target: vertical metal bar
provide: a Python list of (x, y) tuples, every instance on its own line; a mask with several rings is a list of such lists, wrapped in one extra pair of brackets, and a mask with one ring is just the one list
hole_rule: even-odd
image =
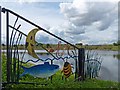
[(20, 68), (19, 64), (20, 66), (19, 62), (20, 63), (19, 57), (18, 46), (17, 47), (17, 52), (18, 58), (17, 56), (18, 61), (17, 72), (17, 82), (19, 82), (19, 78)]
[(14, 48), (13, 60), (13, 74), (14, 78), (13, 80), (15, 83), (16, 75), (16, 61), (15, 54), (15, 50)]
[(2, 64), (1, 51), (1, 14), (2, 10), (1, 9), (1, 5), (0, 8), (0, 90), (2, 89)]
[[(53, 64), (53, 60), (51, 60), (51, 66)], [(52, 75), (50, 78), (52, 84)]]
[(7, 82), (8, 84), (10, 82), (10, 78), (11, 74), (10, 76), (11, 70), (10, 71), (11, 66), (10, 68), (11, 65), (9, 64), (11, 64), (10, 59), (10, 55), (9, 42), (9, 25), (8, 27), (9, 23), (9, 12), (7, 10), (6, 15), (6, 37), (8, 38), (6, 38), (7, 52)]
[(83, 80), (84, 80), (84, 69), (85, 57), (85, 52), (84, 48), (80, 48), (78, 51), (78, 77), (82, 77), (78, 79), (78, 81)]
[(84, 71), (85, 69), (84, 70), (85, 62), (85, 49), (83, 47), (82, 52), (82, 57), (83, 55), (82, 60), (82, 80), (86, 79), (85, 78), (84, 74), (85, 75), (84, 73), (86, 72)]
[(22, 34), (20, 32), (16, 41), (16, 47), (15, 48), (16, 52), (14, 53), (17, 53), (16, 57), (17, 55), (17, 59), (18, 63), (16, 63), (17, 65), (17, 74), (16, 77), (17, 75), (15, 82), (19, 83), (17, 82), (19, 82), (19, 78), (20, 68), (20, 63), (19, 56), (18, 47), (20, 43), (22, 36)]
[(77, 72), (78, 74), (78, 63), (76, 62), (78, 62), (76, 58), (75, 61), (75, 82), (78, 77)]

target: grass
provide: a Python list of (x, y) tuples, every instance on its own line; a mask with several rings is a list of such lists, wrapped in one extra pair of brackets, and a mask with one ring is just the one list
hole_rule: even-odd
[(72, 75), (66, 80), (62, 80), (62, 76), (59, 70), (53, 77), (52, 84), (49, 78), (48, 80), (45, 79), (35, 78), (29, 75), (27, 75), (21, 78), (20, 81), (21, 82), (36, 82), (39, 84), (26, 84), (28, 85), (24, 84), (17, 84), (7, 85), (6, 88), (118, 88), (118, 84), (119, 86), (120, 84), (116, 83), (118, 82), (106, 81), (94, 79), (85, 79), (85, 81), (81, 81), (77, 82), (79, 81), (74, 82), (74, 75)]
[(94, 79), (87, 79), (84, 81), (77, 82), (79, 81), (74, 82), (74, 75), (70, 76), (67, 80), (62, 80), (61, 76), (62, 77), (63, 76), (59, 73), (61, 72), (59, 70), (53, 77), (52, 84), (49, 78), (49, 80), (37, 78), (35, 78), (31, 76), (27, 75), (21, 78), (20, 81), (21, 82), (36, 82), (40, 84), (26, 84), (28, 85), (22, 84), (17, 84), (7, 85), (6, 88), (118, 88), (118, 84), (117, 82), (107, 81), (100, 80)]
[[(22, 82), (30, 82), (28, 83), (33, 82), (37, 84), (8, 84), (4, 87), (7, 88), (12, 89), (17, 88), (15, 89), (25, 88), (23, 89), (28, 88), (28, 89), (31, 88), (51, 88), (53, 89), (60, 88), (58, 89), (63, 88), (110, 88), (108, 89), (115, 88), (120, 88), (120, 83), (111, 81), (107, 81), (94, 79), (90, 79), (88, 78), (84, 80), (86, 81), (81, 81), (77, 82), (79, 81), (74, 82), (74, 74), (70, 76), (67, 80), (62, 80), (62, 76), (61, 71), (58, 71), (54, 76), (53, 74), (52, 82), (52, 84), (50, 79), (46, 80), (48, 79), (35, 78), (29, 75), (24, 75), (26, 76), (21, 77), (19, 81)], [(2, 69), (3, 71), (2, 76), (4, 82), (6, 79), (6, 56), (4, 55), (2, 55)], [(26, 66), (30, 66), (31, 64), (26, 65), (25, 63)], [(23, 71), (24, 70), (21, 70), (21, 74)]]

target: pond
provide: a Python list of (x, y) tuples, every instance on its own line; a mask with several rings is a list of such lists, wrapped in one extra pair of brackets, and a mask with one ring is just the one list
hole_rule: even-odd
[[(98, 79), (106, 80), (117, 81), (117, 83), (119, 79), (120, 80), (118, 73), (119, 72), (118, 65), (120, 65), (120, 61), (117, 56), (118, 55), (118, 51), (114, 51), (100, 50), (92, 50), (93, 52), (96, 51), (94, 52), (99, 53), (97, 54), (103, 58), (103, 59), (101, 68)], [(46, 54), (45, 55), (46, 51), (42, 50), (36, 50), (36, 53), (39, 53), (37, 54), (40, 58), (44, 59), (51, 58), (54, 58), (50, 55)], [(36, 59), (26, 53), (25, 54), (25, 55), (23, 59), (24, 63), (25, 62), (30, 59), (34, 60), (35, 62), (36, 60)], [(61, 70), (64, 63), (63, 60), (54, 60), (53, 62), (54, 64), (58, 64), (60, 67)], [(76, 60), (72, 59), (67, 60), (72, 64), (73, 64), (73, 72), (75, 72), (75, 61)], [(21, 59), (24, 51), (25, 50), (19, 50), (20, 56)], [(38, 64), (43, 63), (45, 62), (40, 61), (36, 63), (33, 64)], [(44, 54), (40, 54), (40, 53), (44, 53)], [(87, 50), (86, 51), (87, 53)], [(50, 60), (49, 61), (50, 63)]]
[(120, 65), (120, 60), (116, 57), (114, 56), (118, 55), (118, 51), (110, 51), (96, 50), (96, 51), (99, 55), (103, 57), (103, 59), (100, 73), (99, 78), (100, 79), (107, 80), (116, 81), (120, 80), (118, 74), (119, 70), (118, 72), (119, 68), (118, 70), (118, 65)]

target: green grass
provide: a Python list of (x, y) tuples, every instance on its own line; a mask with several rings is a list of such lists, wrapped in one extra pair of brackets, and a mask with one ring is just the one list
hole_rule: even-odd
[(53, 77), (52, 84), (49, 78), (49, 80), (37, 78), (32, 77), (32, 76), (27, 75), (21, 78), (20, 81), (21, 82), (36, 82), (39, 84), (26, 84), (28, 85), (22, 84), (16, 84), (8, 85), (5, 87), (10, 88), (118, 88), (118, 84), (117, 82), (107, 81), (100, 80), (94, 79), (86, 79), (85, 81), (81, 81), (77, 82), (79, 81), (74, 82), (74, 75), (72, 75), (66, 80), (62, 80), (62, 76), (60, 72), (59, 70)]
[[(20, 78), (19, 82), (30, 82), (28, 83), (33, 82), (37, 84), (9, 84), (4, 87), (7, 88), (11, 89), (15, 88), (19, 89), (22, 88), (54, 88), (52, 89), (59, 88), (117, 88), (119, 87), (120, 89), (120, 83), (111, 81), (107, 81), (94, 79), (85, 79), (85, 81), (81, 81), (77, 82), (79, 81), (74, 82), (74, 74), (70, 76), (67, 80), (62, 80), (62, 76), (61, 71), (58, 71), (54, 76), (53, 74), (52, 82), (52, 84), (50, 79), (46, 80), (48, 79), (35, 78), (29, 75), (26, 75)], [(3, 53), (2, 58), (2, 69), (3, 71), (2, 76), (4, 82), (6, 79), (6, 57)], [(24, 66), (28, 66), (28, 67), (33, 64), (24, 64)], [(24, 72), (23, 71), (22, 68), (20, 73)]]
[(6, 81), (6, 68), (7, 70), (6, 65), (6, 57), (3, 53), (2, 56), (2, 80), (5, 81)]

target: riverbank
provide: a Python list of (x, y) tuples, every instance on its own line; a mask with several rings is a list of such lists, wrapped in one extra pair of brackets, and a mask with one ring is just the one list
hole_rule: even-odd
[[(116, 51), (120, 50), (120, 46), (116, 46), (111, 44), (112, 45), (74, 45), (77, 46), (79, 48), (85, 48), (87, 50), (109, 50)], [(49, 44), (49, 48), (50, 47), (56, 50), (57, 46), (57, 44)], [(25, 45), (19, 45), (18, 48), (20, 50), (24, 50), (25, 49)], [(35, 50), (43, 50), (43, 48), (39, 45), (35, 47)], [(65, 44), (62, 44), (60, 48), (60, 50), (67, 49)], [(47, 49), (49, 49), (47, 45), (48, 44), (43, 44), (43, 47)], [(6, 46), (2, 46), (2, 50), (5, 50), (6, 48)], [(70, 47), (70, 49), (73, 49), (73, 47)]]
[(120, 50), (120, 48), (118, 46), (110, 45), (97, 45), (99, 46), (96, 45), (94, 46), (89, 46), (85, 47), (85, 49), (90, 50), (107, 50), (116, 51)]

